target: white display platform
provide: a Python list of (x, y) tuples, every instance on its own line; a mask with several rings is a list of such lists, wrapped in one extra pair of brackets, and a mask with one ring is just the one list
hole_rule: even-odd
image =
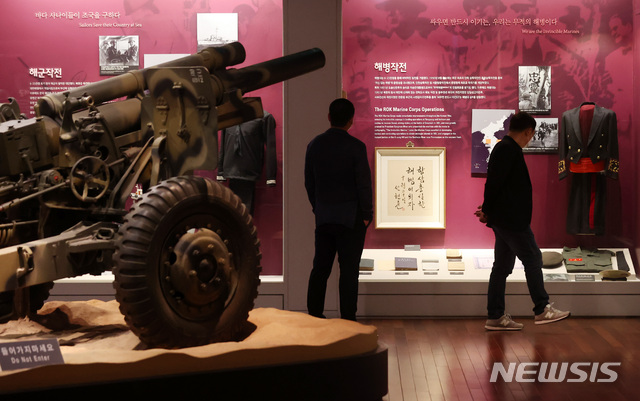
[[(489, 263), (493, 258), (493, 249), (460, 249), (465, 268), (464, 272), (449, 272), (445, 249), (422, 249), (418, 251), (406, 251), (402, 249), (365, 249), (361, 257), (375, 260), (376, 270), (360, 272), (359, 283), (358, 318), (472, 317), (486, 317), (486, 295), (490, 268), (480, 269), (476, 267), (477, 262)], [(631, 276), (625, 281), (601, 281), (599, 274), (582, 274), (594, 276), (594, 281), (575, 281), (576, 274), (568, 274), (569, 281), (546, 281), (545, 287), (556, 307), (563, 310), (570, 310), (574, 316), (640, 316), (640, 284), (628, 249), (609, 248), (610, 252), (623, 251), (630, 269)], [(110, 271), (98, 276), (84, 276), (57, 280), (49, 299), (65, 301), (97, 299), (106, 301), (114, 299), (113, 276)], [(508, 279), (506, 296), (507, 312), (514, 316), (533, 316), (532, 304), (527, 287), (523, 268), (516, 268)], [(283, 276), (261, 276), (261, 284), (255, 306), (285, 309), (286, 286)], [(418, 269), (414, 271), (391, 271), (395, 257), (418, 258)], [(420, 262), (424, 260), (437, 260), (439, 269), (435, 272), (423, 270)], [(552, 269), (543, 269), (544, 274), (567, 274), (565, 266)], [(543, 253), (549, 251), (561, 252), (563, 249), (542, 249)], [(616, 259), (612, 257), (612, 268), (617, 269)]]
[[(465, 271), (449, 271), (445, 249), (424, 249), (417, 251), (409, 251), (402, 249), (365, 249), (362, 258), (375, 260), (374, 271), (360, 271), (358, 315), (365, 317), (405, 317), (486, 316), (486, 295), (493, 253), (493, 249), (461, 249), (462, 260), (465, 266)], [(545, 281), (545, 287), (556, 307), (563, 310), (570, 310), (574, 316), (640, 316), (640, 285), (628, 249), (611, 249), (606, 250), (624, 252), (631, 274), (626, 281), (602, 281), (598, 274), (580, 273), (589, 276), (594, 276), (594, 281), (576, 281), (576, 274), (568, 273), (568, 281)], [(528, 292), (524, 270), (516, 259), (516, 267), (508, 279), (506, 297), (507, 312), (515, 316), (532, 316), (533, 305)], [(417, 271), (392, 271), (395, 257), (418, 259)], [(422, 266), (421, 260), (437, 261), (438, 271), (425, 271)], [(564, 265), (553, 269), (543, 269), (543, 274), (567, 274)], [(612, 269), (617, 269), (616, 259), (612, 258)], [(547, 251), (562, 252), (562, 249), (541, 249)], [(478, 262), (485, 267), (478, 269)], [(432, 267), (436, 263), (426, 263)]]

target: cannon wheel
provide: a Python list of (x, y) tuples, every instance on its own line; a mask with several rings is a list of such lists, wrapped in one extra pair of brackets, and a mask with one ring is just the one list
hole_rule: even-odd
[(149, 347), (176, 348), (201, 345), (213, 342), (234, 340), (244, 327), (257, 296), (261, 257), (256, 229), (244, 204), (231, 190), (209, 179), (183, 176), (171, 178), (154, 187), (133, 205), (119, 230), (114, 257), (115, 290), (120, 309), (132, 331)]
[[(27, 288), (29, 300), (29, 314), (35, 314), (44, 304), (45, 300), (49, 297), (50, 291), (54, 285), (53, 281), (41, 284), (34, 285)], [(20, 318), (20, 313), (16, 310), (14, 301), (15, 291), (8, 291), (0, 293), (0, 324), (8, 322), (8, 321)]]

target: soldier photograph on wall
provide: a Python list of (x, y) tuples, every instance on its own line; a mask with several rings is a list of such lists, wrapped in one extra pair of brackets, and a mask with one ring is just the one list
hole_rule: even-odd
[(537, 123), (534, 136), (528, 144), (523, 150), (524, 153), (556, 153), (558, 150), (558, 118), (536, 118)]
[(533, 114), (551, 114), (551, 66), (520, 66), (518, 70), (519, 98), (518, 109)]
[(131, 70), (135, 70), (139, 69), (139, 39), (137, 35), (128, 35), (124, 36), (99, 36), (100, 71), (100, 75), (119, 75)]

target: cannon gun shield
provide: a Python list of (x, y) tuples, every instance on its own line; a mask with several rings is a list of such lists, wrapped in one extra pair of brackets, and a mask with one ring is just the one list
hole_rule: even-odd
[(164, 142), (163, 163), (171, 176), (180, 176), (197, 169), (212, 170), (217, 167), (217, 118), (214, 89), (212, 83), (212, 79), (204, 67), (175, 67), (168, 69), (150, 69), (144, 73), (150, 89), (142, 104), (142, 124), (152, 128), (156, 139), (162, 138)]

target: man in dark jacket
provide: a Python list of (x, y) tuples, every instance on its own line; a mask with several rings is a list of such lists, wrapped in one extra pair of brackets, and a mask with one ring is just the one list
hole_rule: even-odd
[(364, 244), (366, 229), (373, 217), (371, 175), (365, 143), (350, 135), (347, 131), (353, 123), (354, 107), (350, 100), (339, 98), (332, 102), (329, 109), (330, 128), (312, 140), (307, 147), (305, 163), (305, 187), (316, 219), (315, 242), (315, 253), (308, 287), (307, 304), (309, 314), (318, 317), (323, 317), (326, 288), (334, 260), (337, 252), (340, 269), (339, 289), (340, 301), (340, 314), (343, 319), (355, 320), (357, 307), (359, 264)]
[(534, 304), (535, 324), (542, 324), (554, 322), (568, 317), (570, 313), (555, 309), (549, 302), (549, 297), (544, 287), (542, 268), (542, 254), (537, 245), (530, 226), (532, 215), (532, 186), (522, 150), (534, 136), (536, 123), (535, 119), (525, 112), (520, 112), (511, 117), (508, 135), (493, 148), (490, 156), (484, 193), (484, 202), (475, 213), (480, 221), (493, 229), (495, 236), (494, 261), (488, 287), (488, 319), (485, 325), (486, 330), (520, 330), (524, 325), (514, 322), (505, 311), (505, 292), (507, 276), (513, 271), (516, 255), (522, 262), (530, 295)]

